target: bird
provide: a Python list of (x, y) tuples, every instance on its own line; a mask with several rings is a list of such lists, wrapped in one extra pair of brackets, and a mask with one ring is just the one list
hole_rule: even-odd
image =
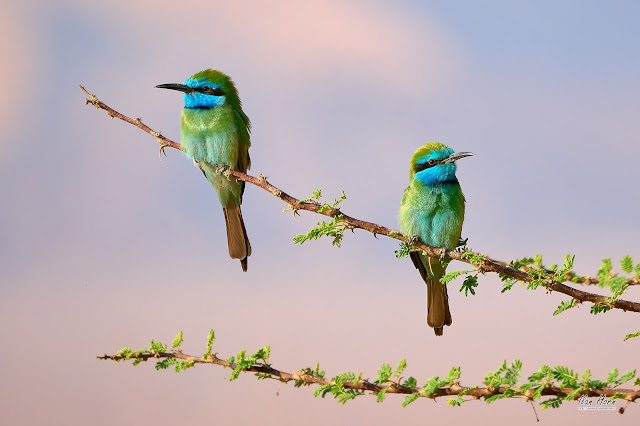
[(218, 172), (218, 166), (245, 173), (251, 166), (249, 153), (251, 122), (244, 112), (235, 84), (229, 76), (218, 70), (207, 69), (194, 74), (182, 84), (171, 83), (158, 85), (154, 87), (183, 92), (184, 106), (181, 113), (181, 150), (192, 159), (217, 192), (218, 199), (223, 209), (226, 225), (229, 255), (232, 259), (240, 259), (242, 270), (246, 272), (251, 249), (241, 211), (241, 205), (246, 182), (230, 179)]
[[(455, 152), (449, 147), (439, 142), (429, 142), (417, 149), (410, 160), (410, 183), (404, 192), (398, 217), (399, 224), (402, 232), (411, 239), (418, 238), (428, 245), (445, 248), (451, 250), (456, 248), (460, 238), (464, 219), (465, 199), (456, 175), (456, 161), (462, 158), (475, 155), (469, 152)], [(411, 251), (410, 258), (427, 286), (427, 324), (434, 329), (436, 336), (442, 336), (444, 325), (449, 326), (452, 322), (446, 286), (439, 279), (445, 274), (446, 265), (442, 266), (442, 258), (426, 256), (423, 252)]]

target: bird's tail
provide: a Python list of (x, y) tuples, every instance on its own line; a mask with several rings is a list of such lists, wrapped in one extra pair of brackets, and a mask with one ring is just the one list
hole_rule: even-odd
[(449, 305), (446, 285), (440, 282), (440, 278), (445, 275), (445, 269), (442, 265), (440, 259), (425, 256), (413, 251), (411, 257), (414, 264), (420, 273), (427, 286), (427, 324), (434, 329), (435, 334), (440, 337), (443, 333), (443, 327), (451, 325), (452, 321)]
[(240, 206), (223, 208), (225, 218), (227, 233), (229, 253), (230, 257), (236, 259), (240, 259), (241, 264), (243, 271), (247, 271), (247, 259), (251, 254), (251, 248), (243, 220)]

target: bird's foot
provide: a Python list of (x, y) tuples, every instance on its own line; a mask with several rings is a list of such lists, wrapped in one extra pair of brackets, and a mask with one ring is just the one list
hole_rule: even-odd
[(440, 253), (439, 257), (441, 261), (445, 258), (447, 250), (446, 248), (442, 247), (440, 249)]
[(156, 132), (157, 133), (153, 135), (156, 136), (157, 141), (159, 144), (160, 145), (159, 150), (159, 157), (160, 159), (164, 153), (165, 158), (167, 156), (165, 151), (165, 147), (170, 145), (167, 142), (162, 139), (160, 134)]
[(421, 241), (421, 240), (418, 235), (412, 235), (409, 239), (408, 241), (409, 245), (414, 245)]
[(287, 204), (287, 206), (282, 212), (292, 211), (292, 214), (295, 220), (296, 216), (300, 216), (300, 214), (298, 212), (299, 209), (295, 207), (294, 208), (291, 204)]

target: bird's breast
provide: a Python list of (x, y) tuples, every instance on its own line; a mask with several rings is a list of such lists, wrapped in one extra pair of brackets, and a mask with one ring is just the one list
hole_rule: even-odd
[(230, 118), (224, 109), (215, 108), (203, 109), (192, 109), (186, 108), (182, 110), (181, 125), (181, 150), (197, 161), (202, 161), (212, 164), (223, 165), (235, 169), (238, 160), (239, 146), (238, 133), (234, 122)]
[(464, 217), (464, 198), (458, 184), (447, 187), (430, 187), (414, 181), (408, 189), (402, 204), (399, 216), (399, 221), (403, 232), (408, 235), (417, 235), (426, 243), (430, 245), (452, 249), (456, 247), (460, 236)]

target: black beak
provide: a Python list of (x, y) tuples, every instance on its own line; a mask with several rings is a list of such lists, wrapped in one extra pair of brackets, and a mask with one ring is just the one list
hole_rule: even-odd
[(445, 164), (454, 162), (462, 158), (470, 156), (475, 156), (475, 154), (470, 152), (457, 152), (459, 153), (454, 153), (450, 155), (442, 160), (441, 164)]
[(158, 88), (167, 89), (180, 91), (186, 93), (191, 93), (195, 91), (194, 89), (186, 85), (182, 84), (168, 83), (170, 84), (161, 84), (154, 87)]

